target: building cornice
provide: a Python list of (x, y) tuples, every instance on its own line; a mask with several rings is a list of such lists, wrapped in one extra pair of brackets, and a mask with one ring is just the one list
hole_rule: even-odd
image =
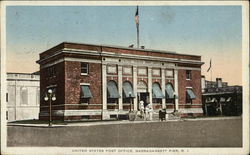
[(67, 44), (81, 46), (81, 45), (86, 46), (93, 46), (103, 48), (109, 48), (122, 49), (134, 51), (140, 51), (151, 52), (156, 53), (171, 54), (180, 55), (187, 56), (191, 56), (200, 57), (200, 55), (187, 54), (179, 53), (178, 53), (174, 51), (159, 50), (151, 49), (134, 48), (133, 48), (121, 46), (112, 45), (100, 44), (93, 44), (85, 43), (69, 42), (63, 42), (60, 44), (59, 45), (63, 44)]
[(145, 60), (158, 61), (176, 63), (182, 63), (191, 64), (202, 65), (205, 63), (198, 60), (179, 59), (175, 58), (168, 58), (152, 56), (138, 55), (133, 54), (115, 53), (103, 51), (102, 52), (90, 50), (83, 50), (75, 49), (65, 48), (61, 50), (46, 58), (38, 60), (37, 63), (39, 63), (39, 64), (44, 61), (56, 56), (62, 53), (71, 54), (88, 55), (100, 56), (105, 57), (122, 58), (132, 59), (141, 60)]

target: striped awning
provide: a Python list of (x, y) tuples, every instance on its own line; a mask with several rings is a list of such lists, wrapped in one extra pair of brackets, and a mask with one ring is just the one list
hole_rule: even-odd
[(108, 94), (108, 98), (120, 98), (120, 96), (116, 85), (115, 82), (111, 81), (109, 83), (108, 81), (107, 88)]
[(81, 88), (81, 98), (89, 98), (93, 97), (91, 93), (88, 85), (82, 85)]
[(169, 84), (167, 84), (165, 88), (166, 94), (166, 98), (169, 99), (174, 99), (174, 92), (173, 87)]
[(187, 97), (190, 99), (195, 99), (196, 97), (191, 89), (187, 89)]
[(152, 89), (153, 98), (164, 98), (164, 96), (158, 84), (156, 83), (154, 83)]
[(123, 92), (125, 96), (125, 98), (133, 97), (134, 98), (135, 97), (133, 89), (130, 83), (128, 82), (124, 82), (123, 85)]

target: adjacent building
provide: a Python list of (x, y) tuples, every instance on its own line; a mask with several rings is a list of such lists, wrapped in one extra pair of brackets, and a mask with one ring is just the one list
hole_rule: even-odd
[(39, 110), (40, 98), (40, 76), (36, 74), (18, 73), (7, 73), (7, 94), (6, 98), (7, 102), (7, 111), (6, 115), (8, 121), (25, 120), (30, 119), (38, 119)]
[(222, 78), (216, 78), (216, 81), (206, 81), (204, 76), (202, 76), (202, 83), (205, 85), (202, 85), (202, 99), (204, 114), (208, 116), (220, 115), (233, 116), (241, 115), (242, 113), (242, 86), (228, 86), (227, 82), (222, 82)]
[(179, 112), (183, 117), (188, 116), (203, 116), (202, 105), (201, 82), (201, 67), (203, 63), (201, 60), (201, 56), (185, 54), (181, 54), (174, 52), (115, 46), (86, 44), (64, 42), (40, 54), (40, 59), (36, 62), (40, 64), (40, 92), (41, 100), (39, 116), (40, 119), (48, 119), (49, 113), (49, 101), (43, 100), (47, 93), (48, 89), (51, 89), (56, 97), (56, 101), (52, 101), (52, 118), (59, 120), (101, 119), (104, 120), (126, 116), (130, 110), (135, 111), (139, 110), (139, 101), (143, 100), (145, 104), (152, 103), (154, 112), (156, 115), (160, 109), (166, 108), (168, 113), (173, 112)]

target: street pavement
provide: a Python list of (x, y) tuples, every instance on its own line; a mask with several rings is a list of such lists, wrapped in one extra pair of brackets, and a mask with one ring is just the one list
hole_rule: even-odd
[(150, 122), (140, 121), (136, 122), (122, 121), (96, 122), (76, 123), (72, 123), (65, 125), (54, 125), (51, 129), (45, 124), (40, 125), (28, 124), (22, 124), (8, 125), (7, 130), (7, 146), (24, 146), (28, 147), (30, 146), (39, 147), (44, 146), (73, 147), (242, 147), (242, 119), (239, 117), (226, 117), (224, 118), (192, 119), (188, 119), (176, 121), (167, 121), (162, 122), (156, 121)]

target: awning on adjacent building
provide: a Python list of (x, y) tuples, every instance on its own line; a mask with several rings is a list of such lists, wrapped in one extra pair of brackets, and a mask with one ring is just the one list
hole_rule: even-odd
[(153, 98), (164, 98), (164, 96), (158, 84), (156, 83), (154, 83), (152, 89), (153, 94), (152, 92), (153, 95)]
[(187, 95), (189, 99), (195, 99), (196, 98), (192, 90), (191, 89), (187, 89)]
[(128, 82), (124, 82), (123, 85), (123, 90), (125, 97), (126, 98), (133, 97), (134, 98), (135, 97), (133, 89), (130, 83)]
[(213, 103), (217, 102), (216, 98), (210, 98), (210, 97), (206, 99), (206, 103)]
[(165, 89), (166, 93), (166, 98), (170, 99), (174, 99), (174, 92), (173, 87), (169, 84), (167, 84)]
[(232, 98), (233, 97), (229, 97), (226, 101), (227, 102), (231, 102)]
[(224, 97), (220, 97), (220, 102), (225, 102), (226, 100)]
[(116, 85), (113, 81), (109, 81), (111, 82), (108, 82), (107, 86), (108, 94), (108, 98), (119, 98), (120, 96)]
[(89, 98), (93, 97), (90, 91), (89, 86), (85, 85), (82, 85), (81, 88), (81, 98)]
[(217, 102), (216, 98), (214, 98), (210, 101), (213, 102)]

